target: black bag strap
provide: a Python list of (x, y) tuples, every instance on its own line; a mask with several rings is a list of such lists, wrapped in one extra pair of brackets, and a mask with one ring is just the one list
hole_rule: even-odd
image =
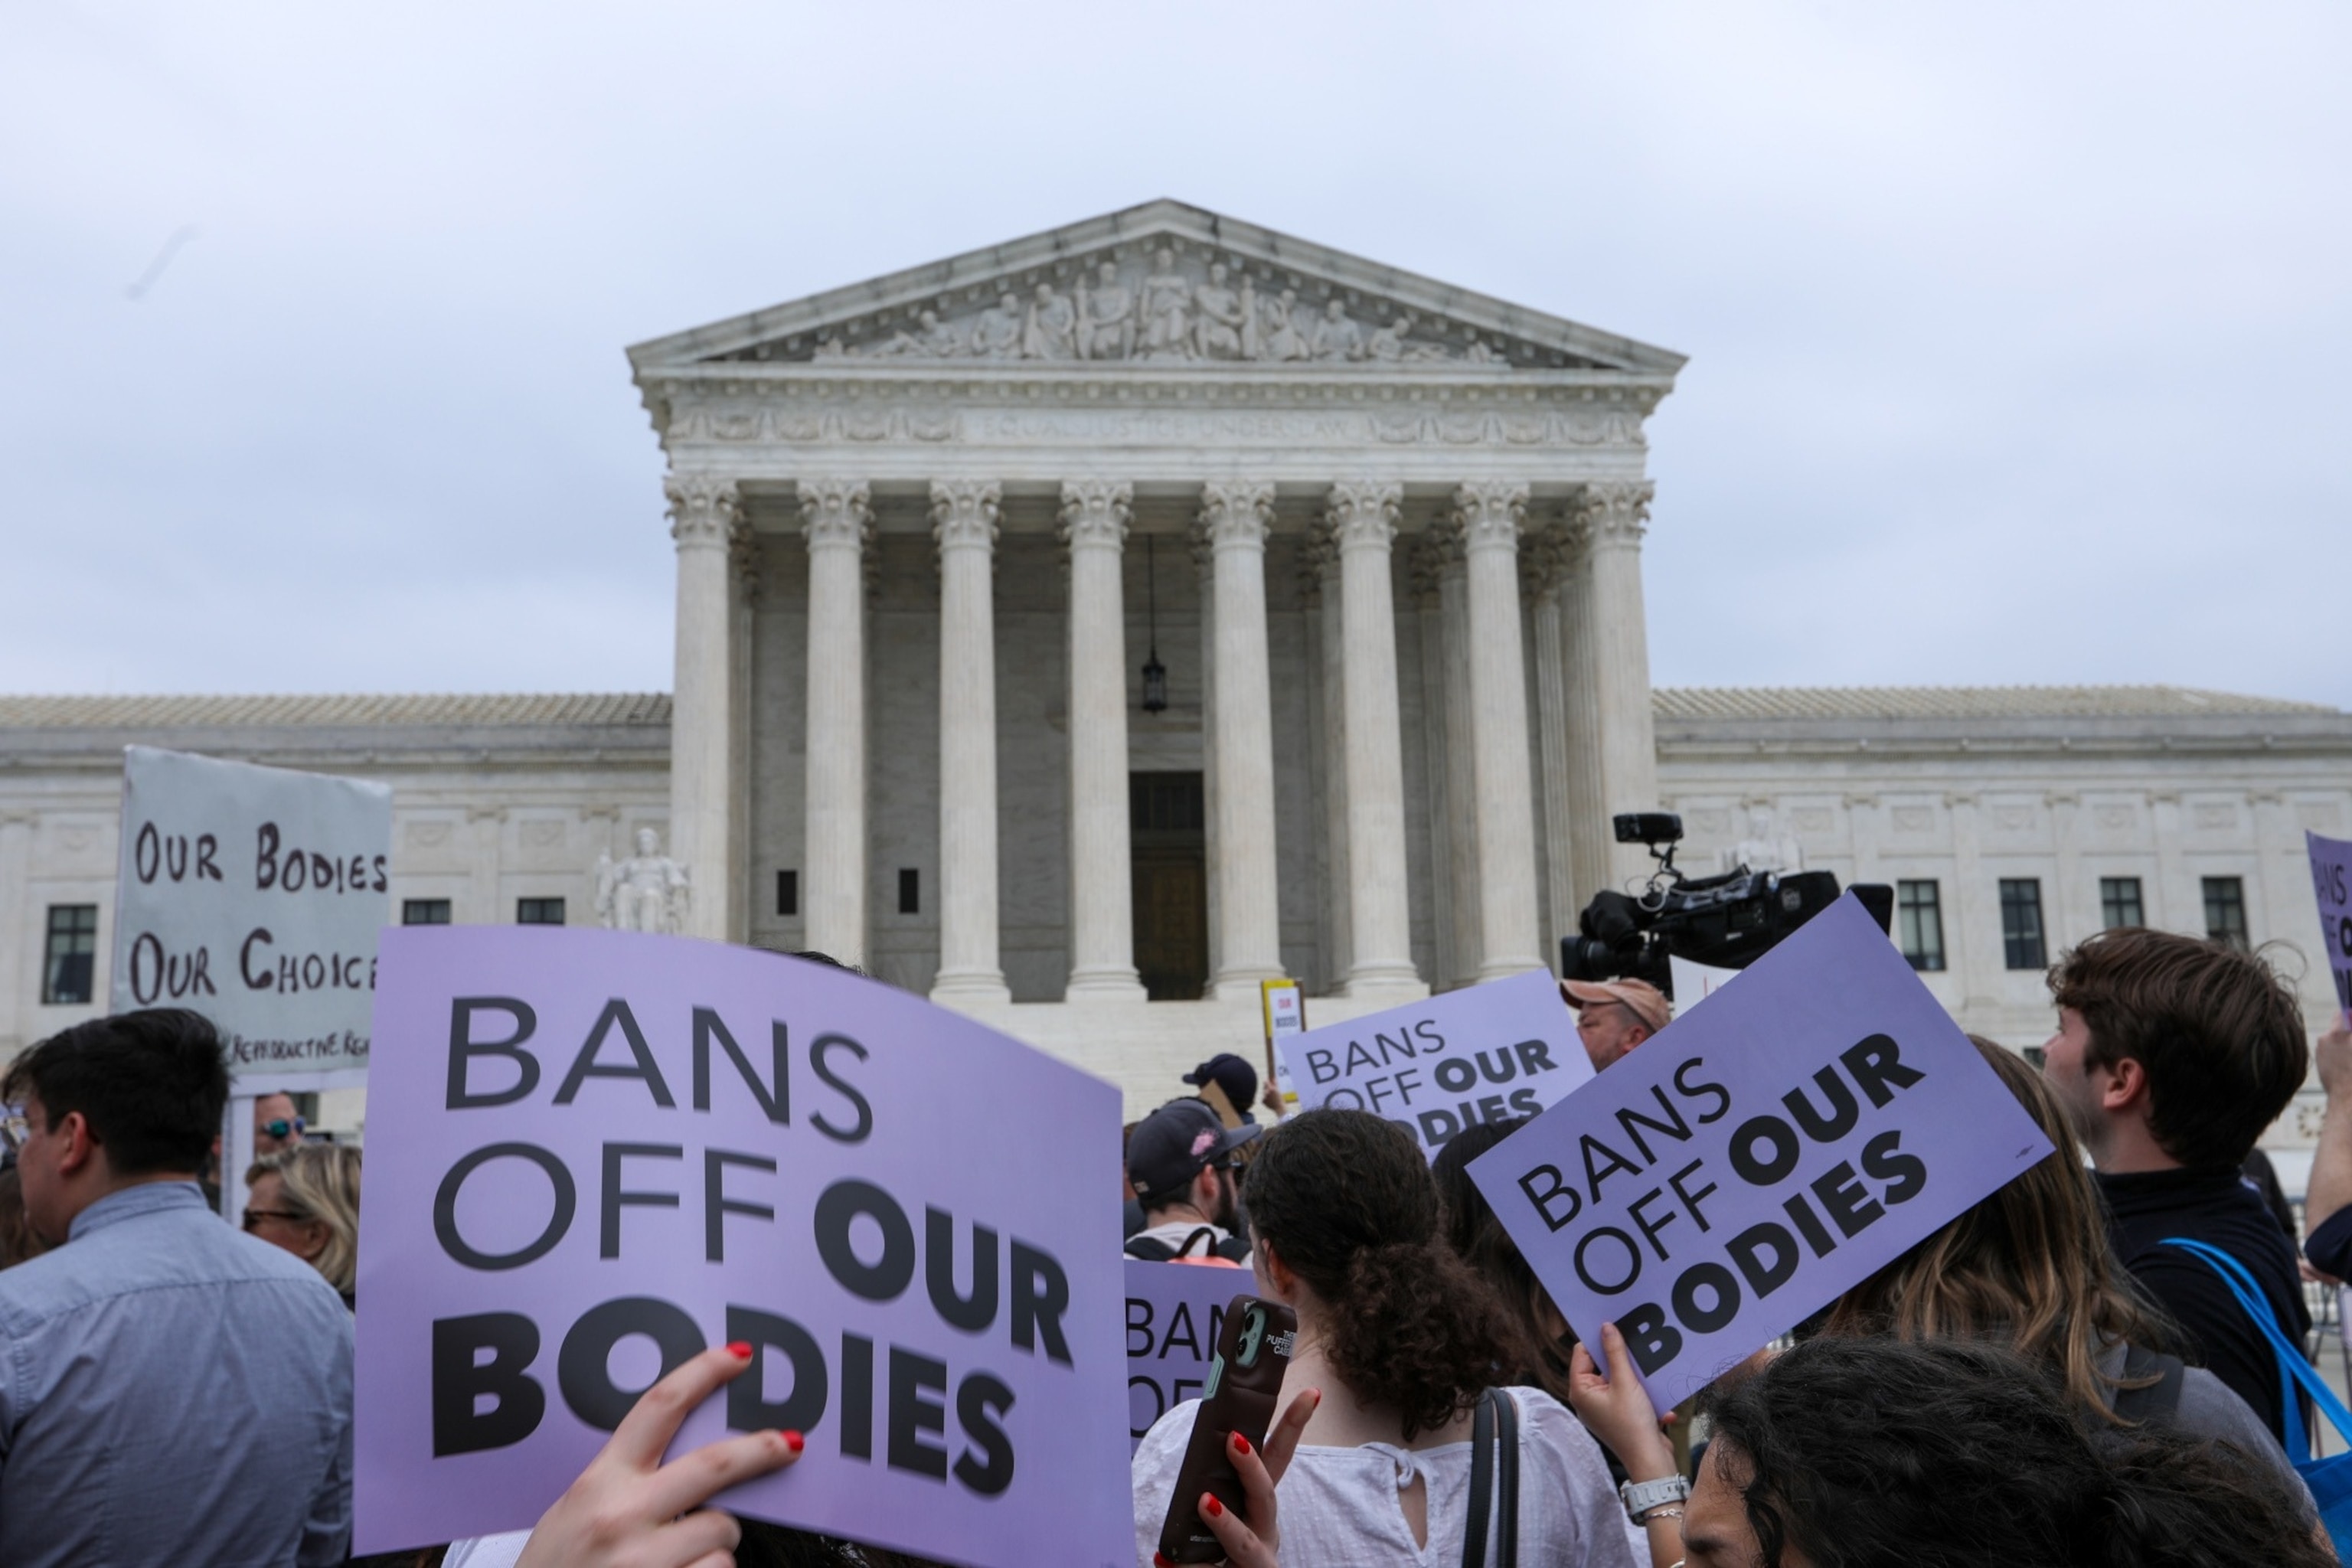
[(1126, 1256), (1142, 1261), (1166, 1262), (1171, 1260), (1177, 1255), (1167, 1244), (1156, 1238), (1139, 1236), (1129, 1239), (1124, 1245), (1123, 1251)]
[(1516, 1568), (1519, 1457), (1517, 1436), (1518, 1412), (1515, 1397), (1507, 1390), (1490, 1390), (1486, 1397), (1496, 1402), (1497, 1413), (1499, 1533), (1497, 1559), (1499, 1568)]
[(2127, 1345), (2122, 1373), (2125, 1381), (2137, 1383), (2153, 1376), (2157, 1381), (2118, 1390), (2111, 1404), (2117, 1416), (2131, 1423), (2169, 1422), (2179, 1408), (2185, 1379), (2186, 1365), (2180, 1358), (2147, 1350), (2137, 1345)]
[(1472, 1465), (1469, 1485), (1468, 1511), (1465, 1526), (1463, 1568), (1486, 1568), (1489, 1519), (1495, 1484), (1496, 1434), (1496, 1392), (1490, 1389), (1481, 1395), (1474, 1418)]

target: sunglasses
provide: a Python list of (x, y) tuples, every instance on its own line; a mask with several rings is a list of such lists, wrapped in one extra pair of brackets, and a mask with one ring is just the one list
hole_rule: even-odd
[(242, 1227), (248, 1232), (257, 1229), (259, 1221), (266, 1218), (274, 1218), (294, 1223), (302, 1221), (309, 1216), (292, 1211), (263, 1209), (248, 1207), (243, 1211)]
[(257, 1131), (276, 1139), (284, 1140), (290, 1134), (302, 1132), (306, 1128), (306, 1121), (302, 1117), (297, 1116), (291, 1119), (276, 1119), (257, 1125)]

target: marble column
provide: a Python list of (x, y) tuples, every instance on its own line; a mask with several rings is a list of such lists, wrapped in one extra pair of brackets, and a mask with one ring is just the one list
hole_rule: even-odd
[(1271, 481), (1214, 481), (1205, 485), (1199, 524), (1213, 552), (1214, 702), (1210, 720), (1215, 732), (1217, 822), (1212, 875), (1217, 885), (1218, 958), (1212, 992), (1219, 997), (1256, 995), (1260, 981), (1283, 975), (1279, 943), (1270, 679), (1265, 577), (1265, 541), (1273, 518), (1275, 487)]
[(859, 480), (824, 479), (800, 480), (799, 493), (809, 554), (805, 833), (803, 902), (805, 943), (847, 964), (864, 964), (867, 948), (867, 806), (864, 556), (873, 521), (867, 485)]
[(1317, 742), (1307, 750), (1314, 798), (1319, 801), (1324, 831), (1318, 845), (1318, 914), (1321, 982), (1328, 994), (1344, 994), (1352, 957), (1344, 690), (1348, 653), (1344, 637), (1341, 561), (1330, 518), (1319, 519), (1301, 553), (1301, 593), (1316, 665), (1307, 689), (1310, 730)]
[(1574, 808), (1571, 802), (1566, 689), (1566, 626), (1561, 600), (1568, 575), (1565, 530), (1556, 524), (1539, 533), (1530, 533), (1523, 548), (1523, 566), (1530, 598), (1538, 720), (1538, 789), (1545, 854), (1545, 955), (1548, 961), (1559, 952), (1560, 938), (1575, 932), (1581, 904), (1574, 861)]
[(1458, 987), (1476, 982), (1483, 942), (1479, 879), (1477, 787), (1471, 645), (1473, 637), (1466, 564), (1459, 520), (1450, 512), (1433, 525), (1433, 547), (1438, 564), (1445, 731), (1444, 759), (1447, 808), (1444, 823), (1450, 897), (1453, 965), (1438, 978), (1444, 986)]
[(689, 868), (691, 884), (686, 933), (718, 940), (727, 939), (740, 876), (733, 834), (736, 605), (731, 551), (740, 504), (734, 481), (704, 475), (671, 474), (665, 481), (677, 561), (671, 743), (670, 855)]
[(1410, 554), (1416, 614), (1417, 650), (1422, 693), (1423, 737), (1428, 804), (1433, 984), (1441, 988), (1451, 984), (1460, 966), (1454, 910), (1452, 821), (1457, 816), (1447, 717), (1452, 700), (1448, 682), (1447, 645), (1444, 583), (1450, 555), (1450, 530), (1440, 524), (1418, 535)]
[[(1188, 546), (1196, 569), (1197, 621), (1200, 637), (1204, 867), (1213, 869), (1218, 864), (1218, 771), (1215, 743), (1215, 624), (1213, 613), (1215, 566), (1214, 547), (1202, 530), (1192, 529)], [(1214, 874), (1205, 875), (1209, 974), (1213, 977), (1220, 967), (1222, 921), (1218, 884)]]
[[(1606, 481), (1587, 486), (1582, 518), (1588, 531), (1587, 583), (1581, 602), (1591, 618), (1592, 664), (1586, 673), (1595, 700), (1601, 817), (1657, 809), (1656, 756), (1640, 553), (1654, 488), (1649, 481)], [(1615, 845), (1610, 844), (1611, 883), (1647, 875), (1651, 863), (1641, 845)]]
[(997, 771), (992, 569), (1001, 491), (997, 482), (967, 479), (931, 485), (931, 510), (940, 572), (940, 965), (929, 994), (936, 1001), (1010, 1001), (1000, 961)]
[(1480, 931), (1478, 978), (1483, 981), (1546, 966), (1536, 950), (1540, 939), (1536, 887), (1527, 691), (1519, 607), (1518, 537), (1528, 493), (1525, 484), (1482, 480), (1457, 488), (1454, 500), (1465, 553), (1469, 623), (1471, 626), (1472, 747), (1475, 777)]
[(1340, 552), (1343, 725), (1350, 956), (1345, 989), (1347, 995), (1404, 998), (1426, 994), (1428, 988), (1413, 966), (1411, 949), (1399, 687), (1391, 552), (1401, 509), (1402, 486), (1392, 482), (1342, 482), (1331, 489), (1328, 519)]
[(1125, 482), (1094, 481), (1066, 482), (1062, 490), (1061, 525), (1069, 553), (1069, 721), (1072, 968), (1066, 993), (1068, 1001), (1140, 1000), (1146, 995), (1134, 963), (1128, 721), (1128, 672), (1123, 603), (1122, 551), (1130, 516), (1131, 487)]
[(1561, 678), (1567, 764), (1566, 791), (1570, 810), (1569, 846), (1570, 874), (1580, 909), (1597, 891), (1622, 885), (1614, 872), (1613, 830), (1603, 781), (1596, 618), (1591, 601), (1591, 533), (1580, 502), (1561, 524), (1562, 551), (1559, 600), (1561, 621)]

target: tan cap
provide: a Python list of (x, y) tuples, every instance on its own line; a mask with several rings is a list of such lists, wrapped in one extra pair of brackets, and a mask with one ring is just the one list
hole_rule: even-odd
[(1559, 987), (1564, 1004), (1574, 1010), (1587, 1004), (1618, 1003), (1629, 1007), (1654, 1035), (1664, 1028), (1672, 1018), (1671, 1003), (1654, 986), (1639, 979), (1622, 979), (1600, 983), (1560, 981)]

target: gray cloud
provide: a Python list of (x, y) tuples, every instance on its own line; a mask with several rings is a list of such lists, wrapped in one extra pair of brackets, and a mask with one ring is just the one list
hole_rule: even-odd
[[(1646, 560), (1656, 679), (1672, 684), (2171, 680), (2352, 704), (2352, 671), (2328, 585), (2345, 552), (2351, 225), (2339, 192), (2352, 112), (2336, 82), (2352, 24), (2333, 7), (1748, 5), (1640, 6), (494, 6), (418, 4), (362, 16), (289, 5), (129, 5), (0, 18), (0, 474), (12, 613), (0, 622), (0, 684), (16, 690), (646, 689), (667, 684), (671, 576), (655, 446), (620, 355), (625, 343), (1166, 194), (1689, 353), (1694, 360), (1652, 428), (1659, 494)], [(200, 229), (134, 303), (122, 291), (187, 225)]]

